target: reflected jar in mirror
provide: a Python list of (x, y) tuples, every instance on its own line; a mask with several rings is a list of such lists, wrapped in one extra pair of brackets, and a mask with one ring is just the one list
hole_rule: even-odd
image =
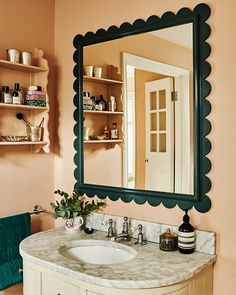
[(118, 139), (118, 133), (117, 124), (115, 123), (112, 124), (111, 135), (111, 139)]
[(109, 111), (115, 112), (116, 110), (116, 104), (115, 97), (114, 96), (110, 96), (109, 107)]
[(106, 101), (104, 100), (104, 96), (102, 95), (101, 94), (99, 100), (96, 101), (96, 110), (102, 111), (106, 111)]
[(105, 139), (109, 139), (109, 132), (107, 126), (106, 127), (105, 125), (104, 130)]
[(31, 65), (32, 57), (32, 53), (30, 52), (21, 52), (21, 63), (25, 65)]

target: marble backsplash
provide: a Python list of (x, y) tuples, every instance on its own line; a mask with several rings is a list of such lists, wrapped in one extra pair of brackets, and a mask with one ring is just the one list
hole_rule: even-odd
[[(159, 238), (160, 234), (164, 232), (169, 228), (173, 232), (178, 233), (178, 227), (169, 225), (162, 224), (140, 220), (134, 219), (129, 220), (131, 228), (137, 228), (138, 224), (142, 224), (143, 228), (144, 237), (147, 241), (159, 243)], [(112, 215), (105, 214), (101, 213), (93, 213), (86, 219), (86, 226), (102, 231), (107, 232), (108, 226), (107, 220), (111, 219), (113, 220), (114, 230), (118, 233), (122, 232), (123, 221), (123, 217)], [(210, 254), (215, 254), (216, 249), (215, 245), (216, 241), (216, 237), (214, 232), (203, 231), (201, 230), (196, 230), (196, 241), (195, 250), (199, 252)], [(138, 234), (138, 230), (131, 232), (131, 237), (136, 238)]]

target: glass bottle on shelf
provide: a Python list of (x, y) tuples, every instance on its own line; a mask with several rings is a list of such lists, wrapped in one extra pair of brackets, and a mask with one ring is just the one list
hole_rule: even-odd
[(12, 97), (9, 91), (9, 86), (3, 86), (2, 91), (2, 99), (3, 103), (12, 104)]
[(112, 123), (111, 134), (111, 139), (118, 139), (118, 133), (117, 124), (116, 123)]
[(108, 138), (109, 140), (109, 132), (107, 126), (104, 127), (104, 133), (106, 141)]
[(106, 101), (104, 100), (104, 96), (102, 95), (101, 94), (99, 100), (97, 100), (97, 104), (96, 109), (102, 111), (106, 111)]
[(110, 96), (109, 107), (109, 111), (115, 112), (116, 110), (116, 101), (114, 96)]
[(23, 95), (20, 89), (19, 83), (15, 83), (15, 89), (12, 93), (12, 103), (18, 105), (23, 104)]
[(20, 84), (19, 83), (15, 83), (15, 89), (18, 93), (20, 98), (20, 104), (24, 104), (23, 92), (22, 91), (20, 88)]

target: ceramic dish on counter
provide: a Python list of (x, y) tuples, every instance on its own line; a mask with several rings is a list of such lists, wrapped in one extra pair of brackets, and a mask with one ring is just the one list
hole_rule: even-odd
[(23, 136), (11, 135), (7, 135), (5, 136), (1, 136), (1, 139), (3, 139), (3, 141), (12, 142), (19, 142), (24, 140), (28, 137), (27, 136)]

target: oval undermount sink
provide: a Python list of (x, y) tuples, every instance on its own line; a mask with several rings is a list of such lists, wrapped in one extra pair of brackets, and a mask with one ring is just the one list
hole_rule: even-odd
[(103, 241), (97, 240), (80, 240), (75, 243), (61, 247), (58, 252), (64, 257), (83, 262), (93, 264), (114, 264), (126, 262), (131, 260), (138, 254), (134, 249), (130, 247), (125, 245), (112, 242)]

